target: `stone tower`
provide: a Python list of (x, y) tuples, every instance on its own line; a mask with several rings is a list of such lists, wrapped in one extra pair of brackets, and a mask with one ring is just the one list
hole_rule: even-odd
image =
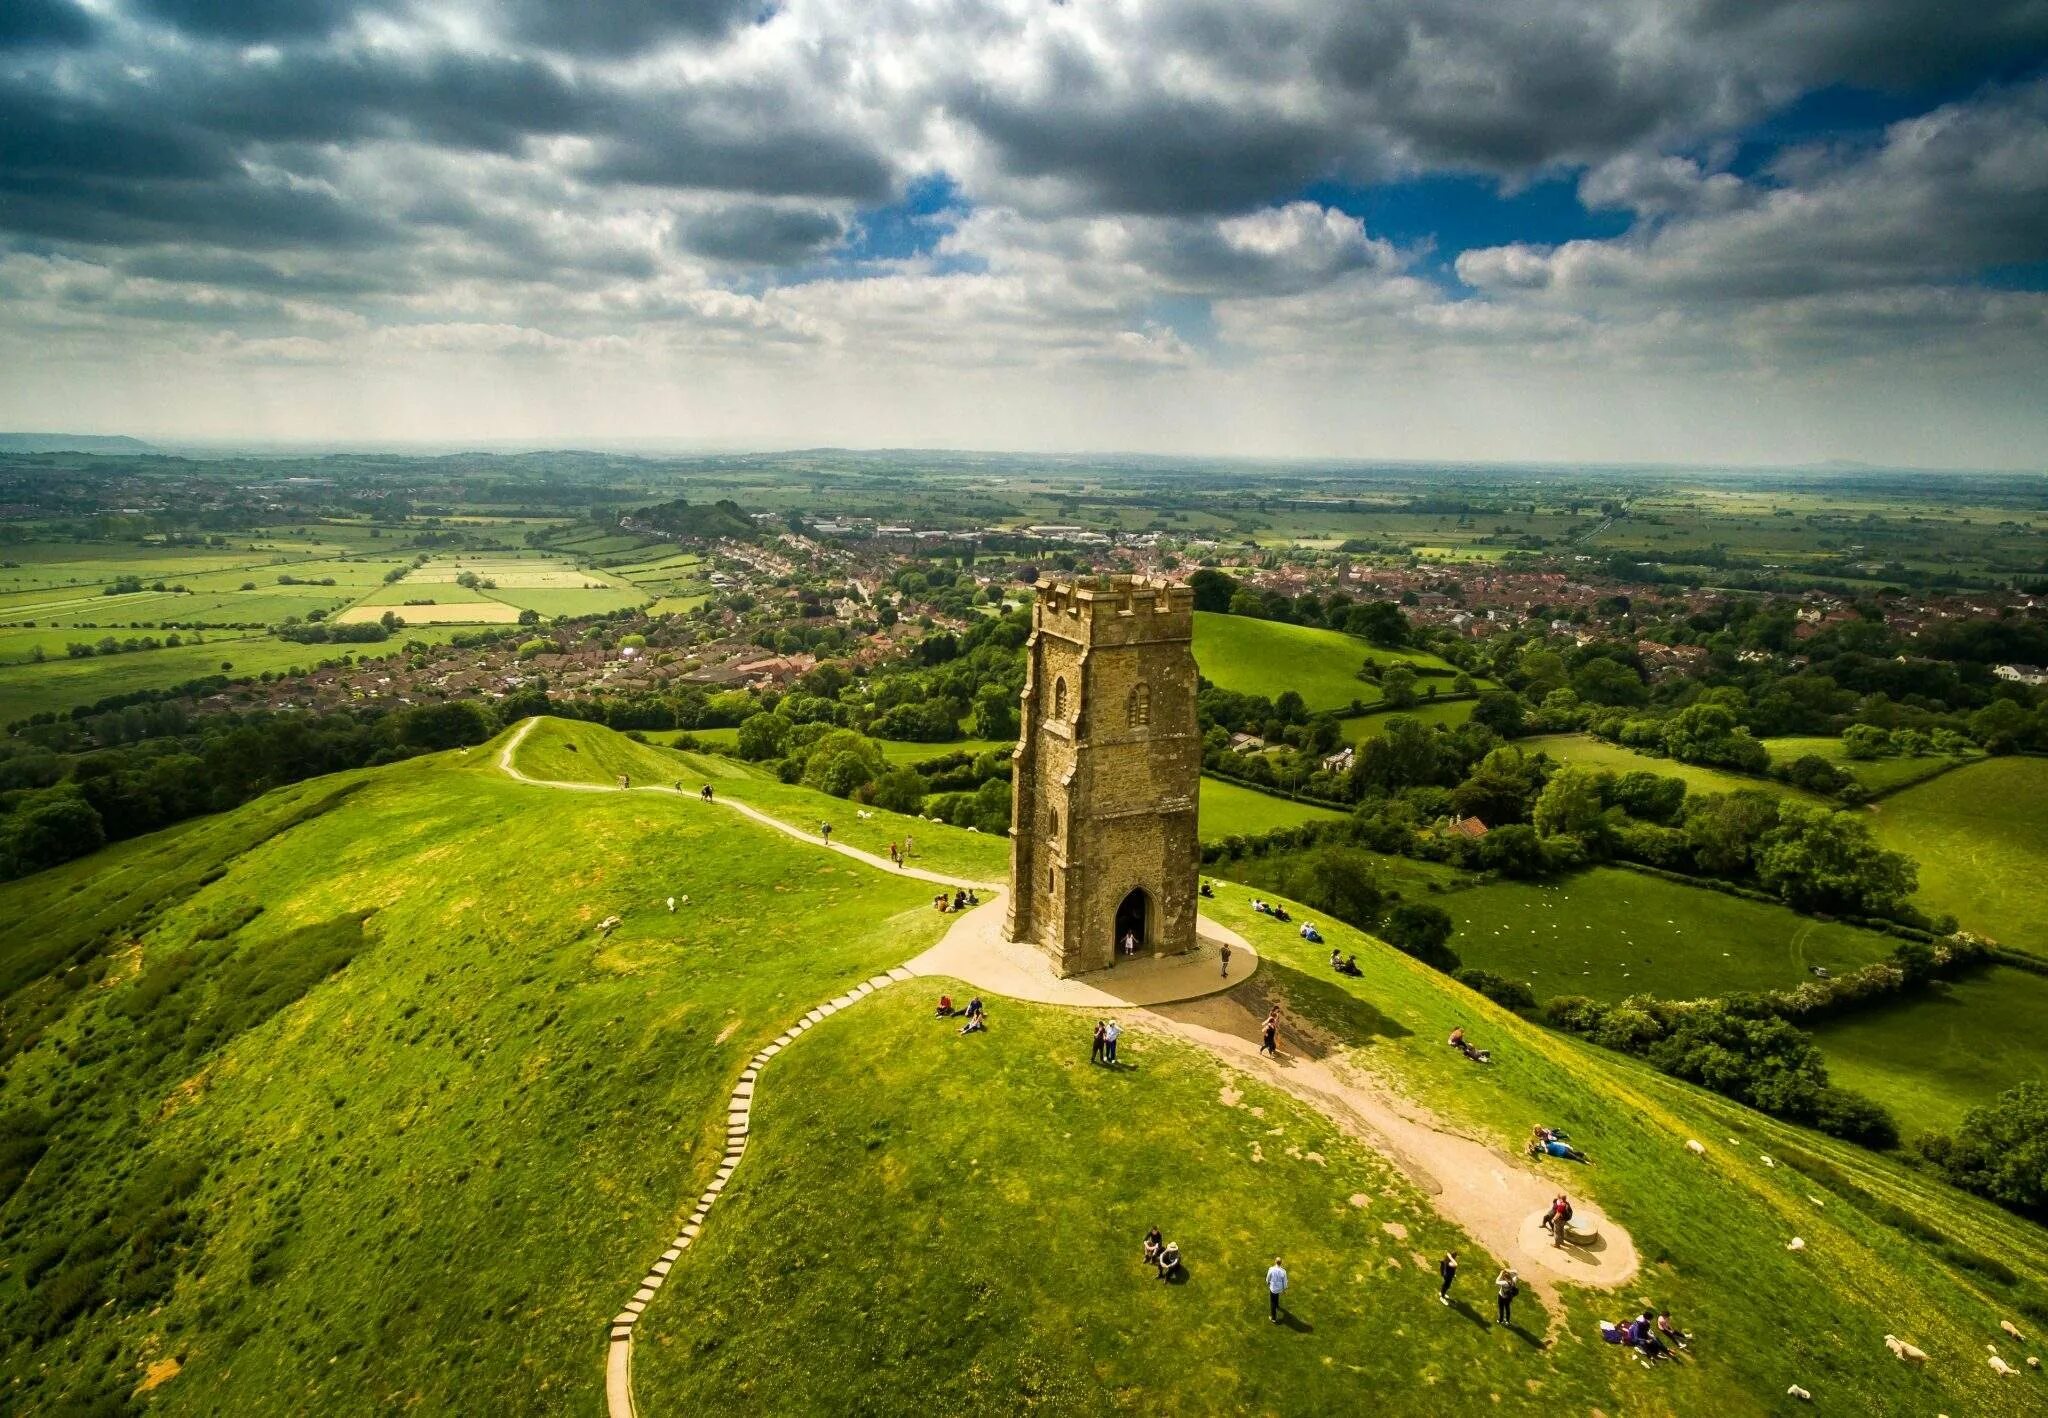
[(1136, 937), (1141, 955), (1180, 953), (1196, 946), (1200, 850), (1196, 824), (1202, 746), (1196, 724), (1192, 591), (1170, 583), (1120, 576), (1092, 582), (1041, 585), (1033, 614), (1014, 775), (1009, 938), (1040, 945), (1063, 976), (1111, 966), (1126, 935)]

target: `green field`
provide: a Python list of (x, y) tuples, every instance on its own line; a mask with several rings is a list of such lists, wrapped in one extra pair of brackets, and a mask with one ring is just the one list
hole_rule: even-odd
[(1399, 662), (1436, 670), (1445, 676), (1438, 681), (1448, 693), (1455, 672), (1446, 662), (1424, 652), (1388, 650), (1341, 632), (1219, 613), (1199, 612), (1195, 614), (1194, 654), (1201, 675), (1223, 689), (1273, 698), (1290, 689), (1298, 692), (1311, 710), (1343, 710), (1353, 703), (1372, 704), (1380, 698), (1377, 686), (1357, 677), (1368, 658), (1384, 664)]
[(1864, 760), (1849, 758), (1843, 750), (1842, 739), (1834, 736), (1794, 736), (1764, 740), (1774, 766), (1790, 763), (1804, 756), (1817, 755), (1836, 767), (1848, 771), (1872, 794), (1883, 794), (1946, 772), (1957, 765), (1957, 759), (1929, 753), (1918, 757), (1896, 756)]
[(1204, 843), (1217, 842), (1231, 836), (1255, 836), (1309, 821), (1341, 821), (1343, 814), (1329, 809), (1293, 801), (1205, 775), (1201, 781), (1199, 793), (1199, 834)]
[(1689, 999), (1742, 990), (1797, 986), (1817, 964), (1837, 973), (1887, 957), (1898, 944), (1893, 938), (1851, 926), (1801, 916), (1790, 909), (1618, 868), (1594, 868), (1553, 883), (1497, 882), (1430, 898), (1449, 912), (1458, 927), (1450, 943), (1465, 963), (1528, 983), (1538, 996), (1581, 995), (1612, 1001), (1635, 993)]
[[(928, 1014), (940, 981), (883, 992), (815, 1028), (764, 1072), (749, 1153), (695, 1246), (651, 1301), (635, 1352), (636, 1399), (647, 1413), (1224, 1413), (1419, 1412), (1778, 1413), (1793, 1381), (1846, 1412), (2020, 1415), (2039, 1395), (1981, 1363), (1997, 1322), (2048, 1279), (2043, 1232), (1874, 1155), (1780, 1124), (1510, 1015), (1369, 937), (1331, 923), (1329, 945), (1359, 953), (1364, 979), (1329, 977), (1321, 947), (1248, 910), (1248, 889), (1225, 884), (1210, 909), (1263, 953), (1245, 1007), (1285, 1000), (1283, 1064), (1255, 1080), (1132, 1014), (1120, 1071), (1085, 1066), (1087, 1015), (993, 1001), (989, 1033), (964, 1039)], [(0, 1295), (0, 1381), (21, 1412), (113, 1411), (152, 1372), (151, 1408), (197, 1413), (601, 1412), (604, 1327), (718, 1168), (726, 1098), (750, 1055), (815, 1003), (924, 948), (942, 927), (927, 890), (682, 797), (564, 791), (504, 779), (494, 745), (320, 779), (0, 889), (0, 1060), (11, 1116), (48, 1150), (12, 1174)], [(1568, 1128), (1596, 1163), (1560, 1176), (1632, 1232), (1646, 1268), (1621, 1294), (1524, 1292), (1512, 1330), (1483, 1323), (1491, 1257), (1372, 1147), (1276, 1085), (1303, 1050), (1347, 1060), (1462, 1134), (1508, 1148), (1538, 1119)], [(520, 765), (585, 781), (685, 766), (799, 819), (847, 806), (585, 725), (540, 721)], [(1702, 1338), (1690, 1358), (1647, 1370), (1596, 1339), (1595, 1321), (1665, 1302)], [(1136, 1267), (1136, 1238), (1155, 1220), (1184, 1247), (1187, 1282), (1163, 1286)], [(1257, 1280), (1276, 1251), (1293, 1269), (1289, 1324), (1267, 1325)], [(1434, 1255), (1455, 1244), (1465, 1262), (1458, 1307), (1434, 1304)], [(1003, 844), (921, 823), (919, 838), (963, 860)], [(1885, 1220), (1904, 1212), (1939, 1225), (1950, 1250), (1908, 1241)], [(1441, 1044), (1460, 1022), (1495, 1053), (1477, 1070)], [(1880, 1341), (1892, 1331), (1930, 1352), (1926, 1369), (1899, 1366)]]
[(1817, 804), (1826, 801), (1819, 796), (1766, 777), (1755, 777), (1642, 753), (1586, 735), (1541, 735), (1519, 741), (1527, 753), (1542, 752), (1561, 762), (1619, 774), (1635, 771), (1647, 771), (1685, 781), (1689, 793), (1721, 793), (1751, 789), (1790, 799)]
[(1955, 1130), (1968, 1108), (1990, 1102), (2001, 1092), (2029, 1079), (2048, 1080), (2048, 978), (2010, 967), (1998, 967), (1937, 986), (1928, 995), (1838, 1018), (1814, 1029), (1836, 1082), (1877, 1099), (1893, 1112), (1907, 1136), (1926, 1129)]
[(1919, 865), (1918, 903), (1929, 912), (1953, 914), (1964, 928), (1984, 933), (2011, 947), (2048, 954), (2048, 785), (2048, 759), (2014, 757), (1979, 761), (1891, 796), (1876, 805), (1872, 825), (1882, 845), (1911, 855)]
[(1454, 728), (1469, 721), (1476, 706), (1476, 700), (1466, 699), (1434, 703), (1424, 700), (1411, 708), (1398, 711), (1366, 714), (1341, 720), (1341, 727), (1345, 741), (1355, 745), (1383, 732), (1391, 720), (1404, 714), (1427, 724), (1439, 724)]

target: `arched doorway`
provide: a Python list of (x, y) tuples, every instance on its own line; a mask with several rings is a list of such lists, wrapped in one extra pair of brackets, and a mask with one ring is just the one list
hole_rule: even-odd
[(1133, 888), (1123, 899), (1116, 911), (1113, 941), (1113, 960), (1126, 958), (1126, 940), (1135, 939), (1137, 952), (1145, 952), (1149, 946), (1148, 923), (1149, 898), (1143, 888)]

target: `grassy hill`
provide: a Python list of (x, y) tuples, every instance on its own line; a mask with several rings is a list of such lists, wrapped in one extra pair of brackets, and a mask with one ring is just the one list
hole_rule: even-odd
[(1640, 993), (1684, 1000), (1735, 991), (1794, 987), (1807, 978), (1810, 966), (1823, 965), (1838, 973), (1888, 957), (1899, 943), (1891, 937), (1837, 922), (1820, 921), (1775, 904), (1742, 898), (1615, 867), (1599, 867), (1551, 883), (1495, 882), (1434, 897), (1458, 925), (1451, 944), (1465, 962), (1529, 984), (1539, 998), (1578, 994), (1609, 1001)]
[(1684, 780), (1690, 793), (1724, 793), (1746, 788), (1817, 805), (1826, 801), (1814, 793), (1765, 777), (1747, 775), (1643, 753), (1584, 734), (1557, 734), (1532, 737), (1518, 741), (1526, 753), (1542, 752), (1561, 762), (1622, 774), (1634, 771), (1647, 771)]
[[(321, 779), (0, 889), (5, 1148), (0, 1154), (0, 1376), (11, 1412), (122, 1411), (126, 1404), (192, 1413), (597, 1412), (603, 1327), (716, 1168), (726, 1098), (746, 1059), (809, 1006), (922, 949), (941, 928), (927, 890), (683, 797), (555, 790), (504, 778), (493, 746)], [(1370, 1147), (1300, 1101), (1133, 1017), (1123, 1072), (1083, 1068), (1085, 1019), (998, 1000), (990, 1034), (965, 1039), (928, 1018), (930, 989), (886, 991), (816, 1028), (764, 1073), (753, 1146), (708, 1229), (647, 1313), (635, 1367), (643, 1412), (1348, 1411), (1367, 1390), (1408, 1411), (1781, 1412), (1792, 1381), (1842, 1412), (2020, 1414), (2037, 1400), (2038, 1377), (1999, 1381), (1982, 1361), (1998, 1319), (2048, 1317), (2044, 1233), (1876, 1157), (1768, 1120), (1508, 1015), (1371, 939), (1330, 924), (1331, 943), (1359, 953), (1366, 979), (1331, 979), (1290, 929), (1250, 915), (1246, 889), (1225, 885), (1215, 910), (1266, 955), (1254, 992), (1287, 996), (1290, 1044), (1346, 1057), (1461, 1131), (1508, 1144), (1539, 1119), (1567, 1127), (1596, 1161), (1558, 1176), (1632, 1230), (1646, 1270), (1623, 1294), (1524, 1295), (1514, 1331), (1433, 1304), (1433, 1252), (1460, 1244), (1465, 1300), (1482, 1310), (1491, 1263)], [(543, 721), (521, 746), (521, 771), (587, 782), (700, 780), (799, 825), (848, 808), (716, 760), (636, 744), (594, 726)], [(1591, 1324), (1655, 1299), (1701, 1334), (1694, 1357), (1648, 1372), (1595, 1337)], [(1136, 1271), (1137, 1236), (1156, 1219), (1188, 1250), (1189, 1282), (1165, 1287)], [(1274, 1250), (1295, 1267), (1294, 1324), (1266, 1325), (1257, 1277)], [(1001, 842), (918, 823), (933, 858), (988, 866)], [(1473, 1068), (1441, 1044), (1461, 1020), (1497, 1052), (1494, 1068)], [(1890, 1331), (1929, 1350), (1927, 1370), (1904, 1369), (1881, 1348)], [(898, 829), (844, 815), (834, 836)]]
[(1440, 658), (1425, 652), (1386, 649), (1337, 631), (1212, 612), (1196, 612), (1193, 649), (1200, 674), (1223, 689), (1273, 698), (1289, 688), (1298, 692), (1311, 710), (1346, 710), (1352, 703), (1371, 704), (1380, 699), (1377, 686), (1357, 677), (1368, 658), (1386, 664), (1406, 663), (1447, 677), (1440, 680), (1447, 693), (1456, 669)]
[(1940, 775), (1957, 765), (1958, 760), (1945, 755), (1925, 754), (1918, 757), (1896, 756), (1874, 759), (1856, 759), (1848, 757), (1840, 736), (1791, 736), (1763, 740), (1774, 766), (1788, 764), (1807, 755), (1819, 756), (1837, 768), (1848, 771), (1872, 794), (1881, 794)]
[(1204, 776), (1200, 783), (1199, 832), (1203, 842), (1217, 842), (1233, 835), (1254, 836), (1311, 821), (1338, 821), (1344, 815), (1335, 811), (1294, 801), (1218, 779)]
[(1930, 912), (1954, 914), (1965, 928), (1980, 931), (2016, 948), (2048, 955), (2048, 894), (2041, 885), (2048, 877), (2048, 811), (2048, 759), (2004, 757), (1968, 764), (1938, 778), (1894, 794), (1876, 806), (1873, 827), (1882, 845), (1909, 854), (1920, 864), (1918, 903)]

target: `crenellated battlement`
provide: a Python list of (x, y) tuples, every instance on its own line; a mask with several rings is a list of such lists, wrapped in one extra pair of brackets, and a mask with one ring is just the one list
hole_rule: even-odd
[(1033, 626), (1064, 638), (1090, 642), (1100, 638), (1126, 643), (1136, 639), (1187, 638), (1192, 634), (1193, 590), (1173, 582), (1130, 575), (1051, 583), (1038, 589)]

